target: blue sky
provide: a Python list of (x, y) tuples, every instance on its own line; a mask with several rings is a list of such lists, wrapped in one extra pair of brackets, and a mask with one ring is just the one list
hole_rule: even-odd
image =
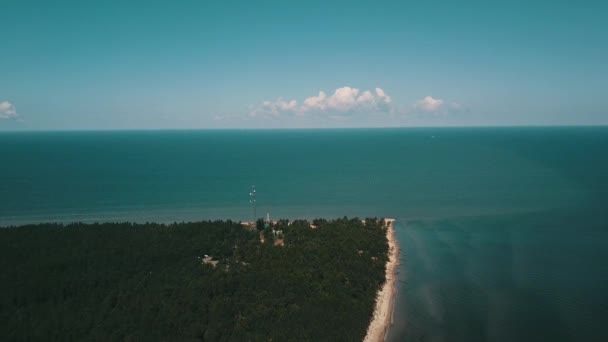
[(3, 0), (0, 5), (2, 51), (0, 55), (0, 130), (232, 128), (424, 126), (515, 125), (589, 125), (608, 124), (608, 6), (598, 2), (516, 2), (364, 1), (216, 1), (55, 1)]

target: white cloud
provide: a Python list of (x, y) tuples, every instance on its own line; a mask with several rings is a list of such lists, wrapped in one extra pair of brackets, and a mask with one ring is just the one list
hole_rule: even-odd
[(18, 115), (16, 109), (14, 105), (7, 101), (2, 101), (4, 102), (0, 102), (0, 119), (7, 119), (16, 118)]
[(373, 102), (374, 98), (374, 97), (370, 91), (366, 91), (362, 93), (362, 95), (357, 98), (357, 102), (360, 103), (369, 103)]
[(250, 112), (250, 116), (279, 116), (282, 114), (293, 114), (302, 116), (309, 112), (316, 113), (327, 113), (333, 115), (337, 113), (346, 114), (352, 112), (365, 110), (371, 112), (387, 111), (392, 99), (380, 88), (375, 88), (375, 94), (370, 91), (365, 91), (361, 92), (359, 89), (346, 86), (336, 89), (332, 95), (328, 96), (324, 91), (320, 91), (318, 95), (305, 98), (300, 106), (296, 100), (286, 101), (280, 98), (275, 101), (264, 101), (262, 105)]
[(274, 102), (270, 101), (264, 101), (261, 107), (257, 108), (250, 112), (250, 116), (254, 117), (259, 116), (278, 116), (284, 112), (295, 112), (297, 109), (297, 100), (285, 101), (280, 98)]
[(313, 96), (305, 99), (303, 104), (302, 109), (306, 109), (304, 111), (311, 109), (325, 110), (325, 101), (327, 97), (325, 93), (326, 92), (320, 91), (318, 96)]
[(442, 99), (436, 99), (431, 96), (427, 96), (422, 99), (416, 102), (415, 107), (422, 110), (429, 112), (434, 112), (439, 110), (442, 106), (444, 102)]
[(460, 103), (456, 102), (451, 102), (450, 107), (451, 109), (458, 110), (462, 110), (463, 108), (463, 107)]
[(386, 95), (382, 88), (375, 88), (375, 91), (378, 97), (382, 99), (385, 103), (391, 103), (392, 100), (391, 100), (390, 96)]
[(327, 103), (329, 108), (336, 110), (342, 111), (346, 111), (352, 109), (356, 104), (357, 96), (359, 93), (359, 89), (348, 87), (343, 87), (335, 90), (334, 94), (330, 97), (328, 99)]

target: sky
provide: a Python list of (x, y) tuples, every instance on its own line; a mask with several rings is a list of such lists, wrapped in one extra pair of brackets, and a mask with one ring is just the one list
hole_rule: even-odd
[(0, 130), (66, 130), (356, 127), (536, 125), (607, 125), (608, 119), (608, 3), (577, 1), (486, 1), (480, 2), (428, 1), (60, 1), (0, 0)]

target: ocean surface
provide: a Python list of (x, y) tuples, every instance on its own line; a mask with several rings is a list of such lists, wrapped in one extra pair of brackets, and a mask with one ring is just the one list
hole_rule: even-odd
[(0, 226), (49, 221), (181, 221), (223, 218), (250, 221), (253, 217), (248, 195), (252, 183), (257, 187), (257, 217), (269, 213), (272, 218), (302, 218), (350, 216), (397, 217), (396, 232), (402, 250), (394, 322), (388, 336), (391, 341), (608, 341), (608, 127), (539, 128), (436, 128), (340, 130), (40, 132), (0, 133)]

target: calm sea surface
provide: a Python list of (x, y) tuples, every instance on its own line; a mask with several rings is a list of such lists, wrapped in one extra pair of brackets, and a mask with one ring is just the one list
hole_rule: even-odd
[(248, 196), (250, 184), (258, 188), (258, 216), (297, 218), (352, 216), (397, 217), (397, 235), (402, 248), (399, 287), (393, 326), (388, 337), (392, 341), (608, 341), (608, 183), (608, 128), (492, 128), (248, 131), (188, 131), (0, 133), (0, 226), (47, 221), (174, 221), (225, 218), (252, 220)]

